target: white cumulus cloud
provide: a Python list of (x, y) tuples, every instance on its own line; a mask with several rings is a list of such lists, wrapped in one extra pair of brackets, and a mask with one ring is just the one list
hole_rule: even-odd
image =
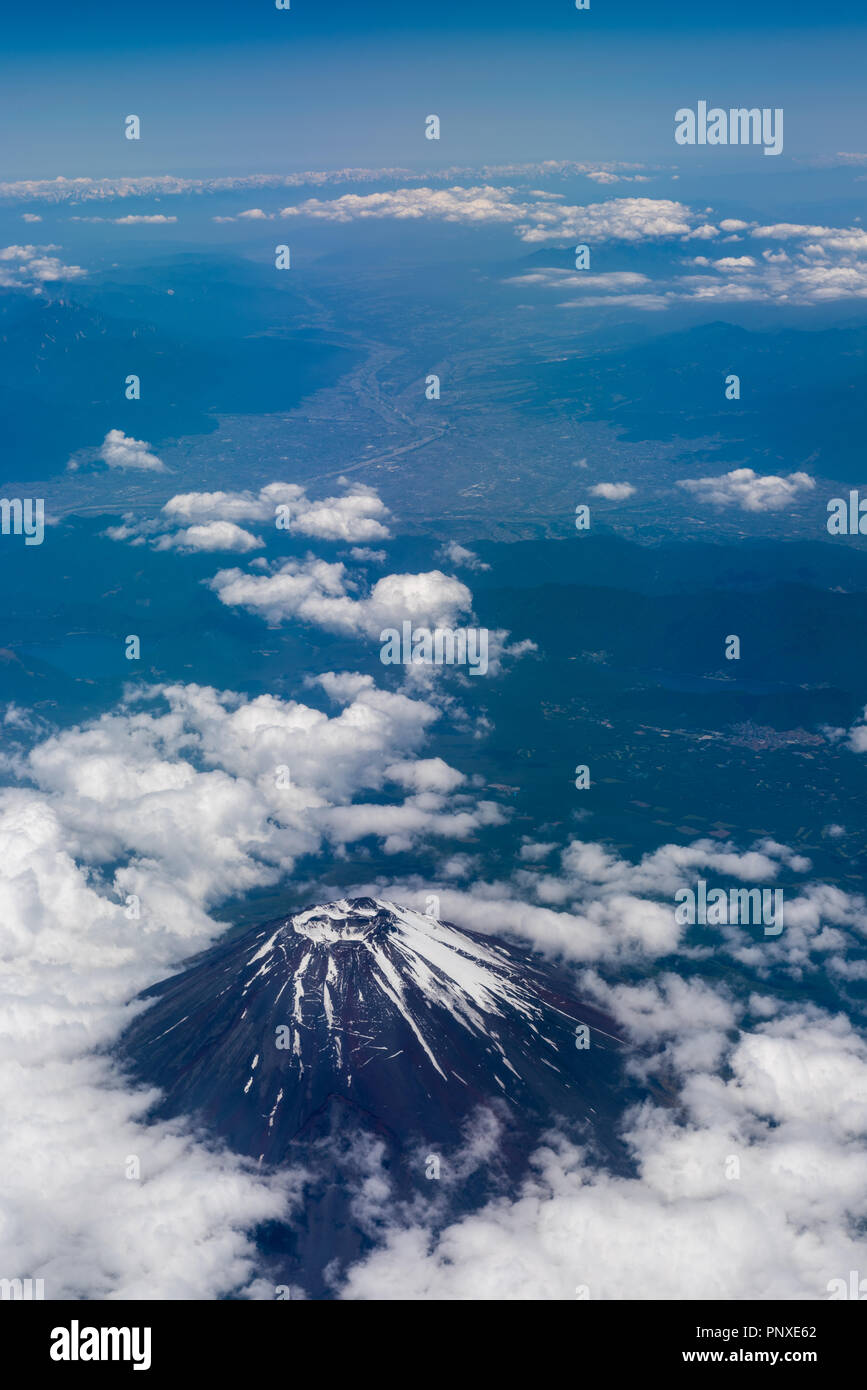
[(678, 486), (692, 493), (702, 501), (719, 506), (738, 505), (743, 511), (760, 512), (781, 510), (804, 493), (813, 490), (815, 481), (806, 473), (799, 471), (786, 476), (760, 475), (750, 468), (739, 468), (721, 476), (678, 480)]
[(151, 453), (149, 444), (126, 435), (122, 430), (114, 429), (108, 432), (99, 450), (99, 456), (110, 468), (123, 470), (134, 469), (148, 471), (165, 471), (165, 465), (155, 454)]
[(607, 500), (616, 501), (625, 499), (633, 495), (636, 490), (634, 486), (627, 482), (602, 482), (590, 487), (590, 494)]

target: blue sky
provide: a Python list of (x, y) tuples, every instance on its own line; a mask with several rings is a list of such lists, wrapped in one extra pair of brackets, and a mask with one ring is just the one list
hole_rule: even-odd
[[(390, 0), (368, 5), (298, 0), (288, 14), (268, 4), (155, 3), (126, 8), (97, 2), (83, 11), (53, 2), (9, 16), (0, 71), (0, 123), (4, 178), (140, 173), (290, 170), (358, 164), (437, 165), (551, 158), (665, 160), (684, 156), (673, 144), (673, 111), (704, 97), (712, 103), (785, 107), (787, 157), (813, 159), (862, 148), (865, 18), (862, 4), (762, 3), (761, 8), (741, 0), (725, 7), (695, 6), (675, 0), (656, 6), (634, 0), (593, 0), (590, 12), (577, 12), (567, 0), (535, 5), (447, 2), (416, 7)], [(421, 138), (422, 118), (432, 110), (443, 119), (443, 139), (433, 146)], [(143, 117), (143, 139), (136, 145), (122, 139), (122, 117), (130, 111)], [(725, 151), (725, 157), (761, 159), (759, 152)]]
[[(121, 43), (130, 48), (205, 45), (248, 37), (272, 40), (274, 31), (273, 0), (259, 0), (240, 6), (236, 0), (148, 0), (133, 6), (116, 6), (112, 0), (93, 0), (85, 7), (71, 7), (62, 0), (49, 0), (37, 8), (20, 4), (3, 19), (10, 48), (43, 51), (55, 46), (67, 50), (110, 50)], [(291, 19), (293, 30), (306, 37), (317, 33), (337, 42), (341, 35), (381, 37), (397, 34), (450, 32), (535, 31), (561, 34), (570, 30), (574, 15), (572, 0), (541, 0), (529, 6), (525, 0), (437, 0), (437, 4), (410, 4), (405, 0), (292, 0)], [(861, 0), (832, 0), (818, 8), (812, 0), (734, 0), (722, 6), (703, 6), (681, 0), (592, 0), (593, 25), (596, 30), (684, 33), (688, 32), (775, 29), (789, 26), (811, 31), (865, 22)], [(276, 17), (282, 25), (290, 16), (282, 14)]]

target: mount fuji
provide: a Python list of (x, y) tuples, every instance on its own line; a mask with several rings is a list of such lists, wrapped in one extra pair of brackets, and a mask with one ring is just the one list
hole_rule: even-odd
[[(316, 1297), (331, 1297), (337, 1267), (368, 1249), (376, 1235), (359, 1205), (373, 1152), (394, 1204), (431, 1203), (434, 1191), (444, 1220), (477, 1205), (522, 1177), (534, 1146), (547, 1128), (564, 1126), (598, 1151), (614, 1155), (614, 1098), (620, 1087), (621, 1045), (611, 1020), (575, 999), (568, 980), (505, 941), (461, 928), (385, 900), (364, 897), (327, 903), (237, 934), (194, 958), (180, 974), (144, 992), (150, 1006), (133, 1021), (122, 1041), (122, 1058), (136, 1079), (158, 1087), (162, 1096), (154, 1112), (161, 1117), (187, 1115), (234, 1150), (264, 1165), (300, 1164), (309, 1177), (300, 1219), (262, 1233), (260, 1249), (277, 1277)], [(497, 1139), (485, 1161), (470, 1171), (460, 1154), (480, 1116), (495, 1126)]]

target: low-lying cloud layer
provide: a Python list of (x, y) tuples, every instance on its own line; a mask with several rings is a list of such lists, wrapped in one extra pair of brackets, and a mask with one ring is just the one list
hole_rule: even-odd
[(60, 250), (60, 246), (11, 245), (0, 250), (0, 287), (30, 290), (37, 294), (42, 292), (41, 287), (46, 283), (79, 279), (87, 275), (87, 270), (77, 265), (67, 265), (51, 253)]
[(690, 492), (701, 501), (721, 507), (736, 505), (745, 511), (756, 513), (781, 510), (804, 493), (814, 490), (815, 482), (809, 475), (801, 471), (786, 476), (760, 475), (750, 468), (738, 468), (720, 476), (679, 480), (677, 485)]
[[(437, 884), (441, 914), (465, 927), (513, 935), (549, 956), (580, 964), (580, 988), (614, 1015), (636, 1049), (628, 1065), (638, 1081), (659, 1083), (658, 1096), (677, 1091), (677, 1105), (646, 1099), (625, 1116), (624, 1136), (636, 1171), (619, 1176), (556, 1126), (536, 1154), (522, 1191), (448, 1224), (422, 1213), (402, 1212), (391, 1203), (388, 1173), (381, 1174), (376, 1250), (346, 1273), (341, 1296), (354, 1299), (825, 1299), (859, 1262), (860, 1231), (867, 1212), (867, 1042), (844, 1014), (776, 995), (772, 982), (782, 973), (797, 982), (820, 970), (831, 983), (864, 978), (867, 967), (867, 904), (863, 898), (814, 881), (786, 888), (785, 931), (771, 940), (751, 926), (728, 925), (700, 931), (677, 925), (672, 910), (675, 892), (702, 877), (713, 883), (790, 883), (811, 872), (809, 859), (768, 839), (745, 851), (705, 839), (690, 845), (665, 845), (633, 864), (597, 844), (571, 840), (554, 870), (518, 869), (509, 883), (475, 883), (469, 890)], [(703, 974), (703, 964), (723, 954), (739, 964), (730, 981)], [(389, 890), (418, 905), (433, 886), (407, 884)], [(465, 1155), (459, 1149), (442, 1154), (443, 1174), (460, 1170)], [(557, 847), (527, 845), (526, 863), (545, 861)]]
[(303, 560), (288, 560), (267, 574), (252, 574), (236, 569), (219, 571), (209, 583), (223, 604), (247, 608), (274, 624), (294, 617), (334, 633), (359, 634), (378, 640), (382, 630), (405, 621), (429, 628), (453, 628), (472, 613), (472, 593), (461, 581), (438, 570), (420, 574), (390, 574), (376, 581), (369, 595), (355, 596), (352, 592), (357, 586), (342, 562), (332, 563), (310, 556)]
[[(718, 224), (697, 222), (698, 215), (683, 209), (687, 225), (683, 231), (672, 231), (671, 238), (686, 242), (698, 240), (721, 248), (724, 244), (752, 242), (748, 249), (729, 254), (695, 254), (654, 277), (630, 271), (612, 271), (599, 275), (552, 266), (508, 279), (506, 284), (569, 293), (559, 306), (568, 309), (605, 305), (660, 310), (682, 303), (734, 303), (819, 304), (867, 296), (867, 234), (859, 227), (840, 228), (794, 224), (763, 225), (725, 218)], [(768, 241), (781, 243), (769, 248)]]
[(264, 547), (265, 539), (249, 530), (250, 523), (318, 540), (339, 541), (356, 544), (389, 539), (389, 511), (374, 489), (363, 485), (351, 485), (340, 479), (346, 489), (342, 495), (312, 500), (301, 485), (277, 482), (264, 486), (257, 492), (192, 492), (173, 496), (163, 507), (159, 516), (143, 522), (130, 513), (120, 526), (108, 529), (110, 538), (141, 545), (148, 542), (157, 550), (245, 552)]
[(474, 187), (453, 187), (449, 189), (407, 188), (372, 194), (346, 194), (331, 200), (309, 199), (281, 210), (278, 216), (343, 223), (371, 219), (419, 220), (430, 219), (474, 225), (512, 225), (523, 242), (534, 243), (576, 237), (627, 242), (689, 236), (695, 217), (682, 202), (641, 197), (619, 198), (581, 207), (564, 204), (542, 195), (518, 202), (513, 188), (482, 185)]
[[(867, 296), (867, 234), (861, 226), (836, 227), (819, 223), (765, 223), (731, 216), (714, 221), (712, 208), (693, 208), (680, 199), (617, 195), (600, 202), (570, 203), (552, 187), (530, 188), (525, 181), (536, 177), (541, 183), (584, 176), (599, 187), (649, 179), (634, 166), (547, 161), (534, 164), (449, 169), (419, 174), (394, 168), (324, 171), (285, 176), (256, 175), (197, 181), (169, 176), (122, 179), (64, 179), (0, 183), (0, 198), (68, 202), (341, 185), (400, 182), (398, 187), (304, 199), (280, 208), (253, 207), (214, 217), (216, 222), (325, 222), (341, 224), (370, 220), (401, 222), (440, 221), (472, 227), (509, 226), (524, 244), (655, 245), (706, 246), (704, 253), (689, 256), (655, 277), (628, 269), (581, 275), (554, 266), (512, 278), (509, 283), (575, 293), (560, 302), (564, 308), (617, 306), (657, 312), (678, 303), (731, 303), (822, 304)], [(66, 266), (46, 253), (58, 247), (8, 247), (0, 259), (20, 264), (0, 268), (0, 286), (38, 289), (41, 282), (76, 278), (87, 273), (80, 266)], [(110, 217), (76, 215), (73, 220), (125, 224), (172, 224), (177, 215), (147, 212)]]
[(129, 1000), (223, 930), (209, 913), (223, 899), (286, 879), (302, 856), (344, 854), (348, 844), (373, 836), (390, 852), (438, 836), (461, 839), (499, 818), (499, 809), (465, 788), (461, 773), (419, 753), (440, 711), (424, 700), (378, 691), (368, 677), (331, 675), (320, 682), (338, 713), (268, 697), (253, 700), (196, 686), (155, 687), (139, 691), (110, 715), (45, 739), (6, 765), (21, 783), (0, 791), (0, 1016), (0, 1095), (5, 1121), (0, 1139), (0, 1264), (5, 1276), (45, 1278), (46, 1298), (210, 1298), (246, 1287), (256, 1271), (248, 1232), (261, 1221), (286, 1216), (301, 1189), (303, 1174), (264, 1176), (242, 1161), (192, 1136), (182, 1124), (146, 1124), (152, 1093), (130, 1090), (102, 1052), (124, 1027)]
[[(603, 991), (624, 1016), (635, 1016), (634, 1036), (655, 1047), (657, 1065), (669, 1084), (678, 1079), (679, 1108), (647, 1103), (633, 1111), (626, 1136), (638, 1173), (631, 1179), (600, 1170), (585, 1150), (555, 1131), (535, 1156), (532, 1173), (517, 1200), (500, 1200), (442, 1230), (419, 1223), (398, 1225), (382, 1206), (381, 1246), (348, 1273), (342, 1296), (355, 1299), (465, 1300), (702, 1299), (824, 1299), (831, 1283), (859, 1267), (867, 1169), (863, 1140), (867, 1124), (867, 1045), (844, 1018), (756, 998), (752, 1012), (699, 985), (687, 986), (674, 975), (640, 987)], [(673, 1036), (692, 1044), (674, 1049)]]
[(74, 203), (143, 197), (183, 196), (338, 184), (393, 181), (450, 182), (458, 178), (558, 177), (563, 178), (585, 175), (601, 182), (641, 178), (641, 165), (620, 162), (542, 161), (469, 167), (457, 166), (423, 172), (393, 166), (378, 168), (349, 168), (275, 175), (259, 174), (196, 179), (172, 175), (152, 175), (105, 178), (82, 177), (0, 182), (0, 199)]
[[(537, 1155), (523, 1191), (445, 1228), (390, 1206), (388, 1174), (372, 1172), (364, 1200), (379, 1246), (344, 1277), (345, 1298), (826, 1297), (828, 1281), (857, 1266), (857, 1223), (866, 1217), (867, 1045), (846, 1017), (775, 994), (779, 974), (797, 982), (818, 971), (842, 989), (864, 968), (867, 904), (858, 896), (811, 880), (807, 857), (767, 838), (746, 849), (712, 840), (665, 845), (634, 862), (588, 840), (526, 844), (510, 880), (459, 886), (467, 871), (453, 847), (506, 818), (459, 770), (424, 752), (429, 732), (444, 714), (432, 699), (378, 690), (370, 676), (331, 673), (314, 683), (336, 709), (181, 684), (138, 689), (109, 715), (43, 739), (6, 762), (19, 783), (0, 792), (0, 946), (5, 1025), (0, 1037), (4, 1129), (0, 1243), (8, 1276), (42, 1277), (53, 1297), (216, 1297), (231, 1291), (271, 1297), (258, 1276), (249, 1233), (259, 1221), (287, 1216), (303, 1190), (304, 1174), (265, 1175), (174, 1125), (146, 1123), (150, 1095), (129, 1089), (102, 1053), (125, 1024), (129, 999), (220, 933), (211, 912), (223, 899), (278, 883), (373, 836), (388, 854), (441, 842), (446, 856), (440, 882), (388, 883), (390, 897), (419, 905), (435, 889), (441, 917), (484, 932), (511, 935), (580, 971), (581, 989), (611, 1011), (635, 1042), (635, 1076), (677, 1087), (678, 1107), (645, 1101), (625, 1121), (637, 1175), (617, 1176), (556, 1130)], [(770, 939), (753, 926), (688, 927), (674, 918), (675, 893), (700, 877), (719, 883), (786, 886), (785, 931)], [(740, 968), (739, 987), (702, 978), (703, 963), (724, 956)], [(474, 1154), (445, 1153), (446, 1177), (485, 1160), (480, 1139)], [(133, 1157), (141, 1176), (126, 1177)]]

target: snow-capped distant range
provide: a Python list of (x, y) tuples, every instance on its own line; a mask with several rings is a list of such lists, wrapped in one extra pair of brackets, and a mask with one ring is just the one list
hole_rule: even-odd
[(301, 1132), (335, 1109), (405, 1138), (458, 1142), (462, 1121), (481, 1105), (504, 1100), (519, 1116), (549, 1123), (558, 1116), (592, 1122), (600, 1107), (610, 1109), (610, 1068), (619, 1049), (609, 1019), (571, 997), (570, 986), (549, 967), (537, 965), (513, 946), (380, 899), (356, 897), (314, 907), (247, 932), (198, 956), (183, 973), (150, 989), (144, 997), (157, 1000), (128, 1029), (123, 1050), (141, 1076), (165, 1092), (164, 1112), (198, 1114), (236, 1150), (268, 1163), (283, 1161)]

